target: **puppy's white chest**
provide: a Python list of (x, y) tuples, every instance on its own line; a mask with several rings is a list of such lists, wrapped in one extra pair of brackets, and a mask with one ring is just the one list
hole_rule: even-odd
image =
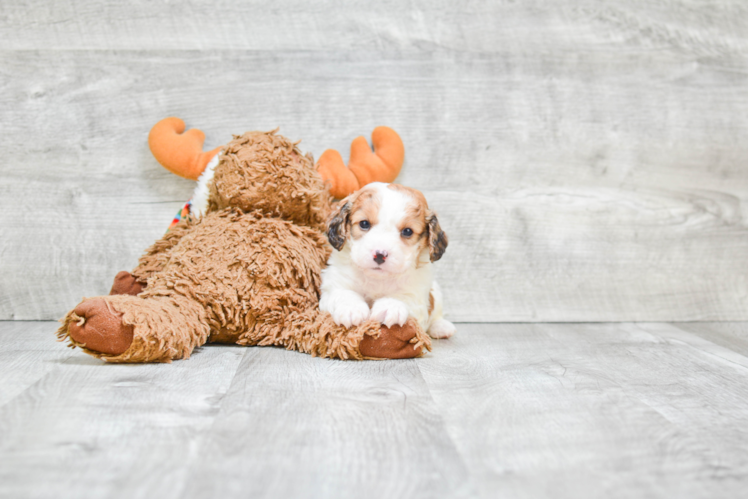
[(390, 297), (396, 297), (408, 292), (408, 290), (397, 283), (383, 283), (378, 281), (362, 279), (363, 280), (358, 281), (358, 289), (357, 291), (366, 301), (370, 308), (373, 302), (381, 298)]
[(421, 302), (426, 304), (433, 279), (430, 267), (426, 266), (420, 269), (414, 269), (399, 276), (371, 277), (361, 273), (355, 281), (356, 285), (356, 290), (367, 302), (370, 306), (375, 301), (382, 298), (393, 298), (406, 299), (410, 302), (416, 303)]

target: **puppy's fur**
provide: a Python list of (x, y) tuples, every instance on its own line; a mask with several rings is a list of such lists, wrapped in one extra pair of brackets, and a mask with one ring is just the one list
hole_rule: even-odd
[(412, 316), (433, 338), (447, 338), (455, 332), (454, 325), (442, 317), (442, 293), (433, 278), (431, 263), (440, 259), (446, 249), (448, 240), (421, 192), (396, 184), (372, 183), (341, 201), (328, 223), (328, 240), (334, 248), (326, 269), (322, 271), (320, 309), (330, 313), (336, 323), (351, 327), (372, 318), (389, 327), (395, 324), (402, 325)]

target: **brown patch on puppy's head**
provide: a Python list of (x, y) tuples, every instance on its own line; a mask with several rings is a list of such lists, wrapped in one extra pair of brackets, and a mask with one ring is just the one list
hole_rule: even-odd
[(424, 195), (418, 190), (397, 184), (389, 184), (387, 188), (404, 195), (411, 200), (406, 209), (404, 216), (398, 225), (398, 230), (401, 232), (407, 228), (413, 230), (413, 235), (404, 240), (407, 245), (419, 245), (424, 246), (427, 242), (427, 229), (426, 217), (429, 212), (428, 205)]
[(414, 235), (406, 241), (410, 244), (428, 245), (430, 261), (434, 262), (439, 260), (445, 252), (448, 245), (448, 238), (440, 226), (436, 214), (429, 208), (424, 195), (418, 190), (397, 184), (389, 184), (388, 188), (399, 192), (411, 197), (414, 201), (408, 208), (399, 228), (401, 231), (407, 227), (413, 230)]
[(361, 228), (360, 223), (366, 220), (371, 226), (375, 226), (378, 222), (380, 202), (374, 189), (366, 187), (357, 192), (355, 197), (352, 202), (349, 223), (349, 229), (352, 239), (358, 239), (363, 236), (365, 230)]
[(231, 207), (247, 212), (258, 210), (271, 217), (278, 217), (302, 225), (323, 229), (330, 210), (330, 196), (314, 167), (311, 155), (301, 154), (296, 143), (272, 131), (268, 132), (249, 132), (236, 137), (224, 148), (209, 187), (210, 191), (208, 208), (209, 212)]
[(377, 222), (379, 203), (375, 190), (371, 188), (364, 187), (339, 202), (337, 210), (333, 211), (328, 221), (327, 228), (327, 234), (329, 242), (336, 250), (340, 250), (344, 247), (346, 239), (349, 235), (354, 239), (360, 238), (364, 233), (359, 224), (365, 220), (374, 226)]

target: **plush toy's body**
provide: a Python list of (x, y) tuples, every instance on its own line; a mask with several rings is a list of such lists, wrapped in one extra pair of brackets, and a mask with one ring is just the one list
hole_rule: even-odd
[(189, 357), (195, 348), (207, 342), (235, 343), (245, 345), (277, 345), (318, 356), (347, 359), (415, 357), (430, 346), (428, 338), (414, 320), (401, 327), (387, 328), (372, 320), (350, 329), (335, 324), (329, 314), (318, 311), (320, 273), (331, 251), (323, 234), (332, 201), (309, 156), (304, 156), (290, 140), (275, 134), (254, 132), (238, 136), (224, 148), (208, 185), (209, 192), (203, 213), (186, 216), (146, 252), (132, 273), (120, 272), (109, 296), (86, 299), (64, 317), (57, 335), (92, 355), (111, 362), (166, 362)]

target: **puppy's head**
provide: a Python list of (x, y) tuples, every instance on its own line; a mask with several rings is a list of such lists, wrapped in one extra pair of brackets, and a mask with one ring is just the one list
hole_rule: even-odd
[(340, 251), (348, 247), (354, 264), (368, 274), (400, 274), (411, 268), (439, 260), (446, 249), (448, 242), (446, 234), (442, 231), (436, 216), (429, 208), (423, 194), (417, 190), (394, 184), (372, 183), (342, 200), (328, 222), (328, 240), (335, 249)]

